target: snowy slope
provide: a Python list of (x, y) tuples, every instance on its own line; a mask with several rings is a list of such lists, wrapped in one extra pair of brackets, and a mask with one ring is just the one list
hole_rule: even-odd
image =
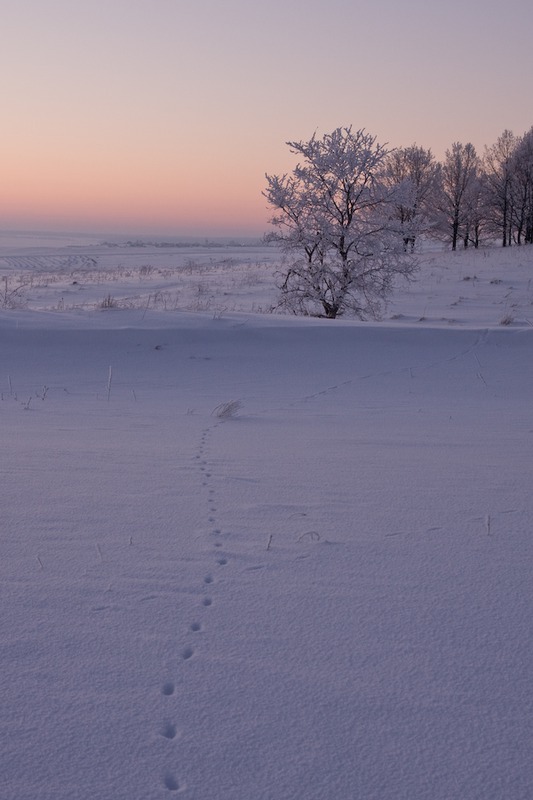
[[(481, 258), (449, 258), (440, 277), (435, 262), (395, 303), (388, 320), (378, 324), (302, 319), (245, 313), (185, 313), (145, 308), (97, 310), (6, 310), (0, 314), (1, 425), (2, 757), (0, 796), (9, 800), (146, 800), (169, 797), (227, 800), (524, 800), (532, 796), (531, 735), (531, 573), (533, 506), (531, 486), (533, 351), (527, 264), (513, 262), (514, 324), (498, 325), (508, 288), (490, 281), (507, 267), (503, 262), (480, 276)], [(443, 323), (437, 306), (447, 307), (465, 269), (478, 275), (460, 322)], [(425, 282), (427, 298), (434, 294), (434, 319), (414, 320)], [(213, 409), (234, 400), (242, 403), (235, 416), (219, 417)]]

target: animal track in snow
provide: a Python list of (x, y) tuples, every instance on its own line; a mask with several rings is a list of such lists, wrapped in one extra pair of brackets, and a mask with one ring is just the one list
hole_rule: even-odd
[(176, 726), (169, 722), (163, 725), (161, 732), (161, 736), (167, 739), (172, 740), (176, 738), (177, 732)]
[[(212, 485), (209, 456), (209, 444), (208, 440), (211, 433), (211, 426), (202, 431), (201, 438), (195, 454), (195, 467), (198, 483), (206, 489), (204, 496), (205, 504), (205, 515), (212, 529), (216, 523), (217, 504), (216, 499), (217, 494), (216, 488)], [(168, 792), (181, 793), (185, 791), (185, 783), (171, 769), (163, 774), (163, 786)], [(162, 739), (172, 741), (181, 734), (175, 724), (168, 720), (163, 720), (160, 724), (159, 733)], [(179, 661), (184, 662), (193, 661), (197, 651), (188, 644), (178, 649), (177, 656)], [(201, 621), (193, 619), (188, 625), (188, 635), (199, 633), (204, 630)], [(169, 680), (161, 686), (161, 695), (168, 696), (174, 695), (177, 687)], [(203, 578), (203, 584), (207, 586), (215, 582), (212, 573), (206, 573)], [(201, 600), (201, 604), (205, 609), (213, 604), (213, 599), (209, 596), (204, 596)], [(219, 565), (226, 565), (227, 559), (222, 556), (215, 561)], [(214, 531), (214, 535), (221, 535), (221, 530), (218, 528)], [(222, 546), (221, 542), (216, 546)]]
[(167, 790), (175, 792), (180, 791), (185, 787), (181, 787), (178, 781), (172, 773), (166, 773), (164, 780), (164, 785)]

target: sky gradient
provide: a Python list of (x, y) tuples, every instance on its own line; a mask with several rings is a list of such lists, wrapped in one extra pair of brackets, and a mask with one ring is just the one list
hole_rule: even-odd
[(213, 236), (261, 235), (268, 227), (269, 213), (263, 196), (264, 173), (283, 173), (296, 164), (285, 143), (346, 125), (366, 129), (393, 147), (415, 143), (431, 149), (439, 159), (454, 141), (472, 142), (480, 153), (507, 128), (520, 135), (533, 126), (533, 112), (527, 98), (528, 81), (533, 72), (533, 50), (530, 45), (533, 16), (532, 0), (446, 0), (280, 0), (45, 0), (1, 0), (3, 43), (0, 53), (3, 120), (0, 155), (0, 228)]

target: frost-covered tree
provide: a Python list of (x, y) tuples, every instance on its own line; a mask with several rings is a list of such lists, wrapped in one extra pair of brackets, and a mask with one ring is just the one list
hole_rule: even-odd
[(446, 151), (445, 160), (442, 166), (441, 177), (440, 198), (436, 204), (440, 213), (440, 229), (451, 242), (452, 250), (456, 250), (463, 228), (463, 241), (464, 239), (464, 229), (468, 224), (468, 217), (470, 194), (477, 177), (479, 160), (474, 147), (471, 143), (465, 145), (455, 142), (450, 149)]
[(490, 234), (488, 223), (487, 202), (487, 191), (485, 174), (480, 168), (469, 183), (465, 195), (462, 217), (461, 236), (465, 250), (471, 244), (477, 249), (483, 239), (486, 239), (488, 233)]
[(385, 173), (387, 182), (391, 188), (403, 185), (409, 189), (394, 207), (394, 214), (402, 229), (405, 247), (414, 250), (417, 236), (428, 232), (431, 228), (431, 219), (434, 214), (435, 195), (437, 188), (440, 168), (431, 151), (415, 145), (409, 147), (399, 148), (392, 151), (387, 159)]
[(354, 132), (349, 128), (339, 128), (321, 138), (315, 135), (308, 141), (288, 142), (291, 152), (301, 159), (290, 175), (266, 175), (267, 185), (264, 195), (275, 212), (270, 221), (276, 230), (268, 238), (280, 244), (287, 260), (287, 268), (280, 283), (281, 297), (280, 304), (295, 313), (316, 314), (332, 318), (349, 311), (361, 318), (378, 316), (397, 276), (410, 276), (416, 266), (414, 260), (405, 253), (401, 227), (395, 218), (394, 209), (405, 194), (405, 187), (390, 186), (383, 177), (389, 150), (363, 129)]

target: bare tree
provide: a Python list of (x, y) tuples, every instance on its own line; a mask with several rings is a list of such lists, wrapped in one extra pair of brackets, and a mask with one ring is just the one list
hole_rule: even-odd
[(510, 130), (505, 130), (494, 145), (486, 147), (483, 162), (486, 190), (486, 205), (487, 219), (495, 232), (499, 233), (503, 247), (510, 246), (512, 242), (513, 207), (514, 203), (513, 182), (514, 155), (518, 140)]
[(295, 313), (316, 314), (333, 318), (349, 310), (361, 318), (378, 316), (397, 276), (409, 277), (415, 268), (415, 261), (404, 253), (401, 227), (394, 218), (393, 210), (405, 188), (391, 187), (382, 178), (389, 150), (363, 129), (354, 132), (349, 128), (339, 128), (321, 138), (315, 135), (308, 141), (288, 142), (291, 152), (302, 159), (290, 175), (266, 175), (267, 185), (264, 195), (274, 210), (271, 222), (276, 231), (267, 237), (279, 243), (288, 260), (288, 267), (280, 284), (281, 304)]
[(513, 186), (514, 192), (513, 215), (513, 232), (517, 245), (524, 243), (533, 244), (533, 127), (523, 135), (517, 144), (512, 160), (513, 168)]

